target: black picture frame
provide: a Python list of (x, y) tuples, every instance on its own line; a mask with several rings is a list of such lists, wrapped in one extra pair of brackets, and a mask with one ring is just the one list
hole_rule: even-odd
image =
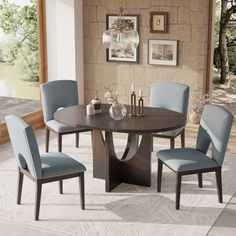
[(149, 24), (150, 28), (150, 33), (168, 33), (168, 12), (150, 12), (150, 20)]
[[(131, 49), (124, 51), (124, 49), (111, 49), (113, 48), (106, 49), (106, 61), (108, 62), (112, 62), (131, 63), (139, 63), (139, 46), (135, 49)], [(134, 30), (136, 30), (139, 34), (139, 15), (137, 14), (125, 14), (124, 17), (125, 20), (131, 20), (133, 23), (134, 21)], [(106, 14), (106, 27), (107, 31), (110, 27), (111, 29), (112, 23), (113, 21), (117, 20), (117, 14)]]

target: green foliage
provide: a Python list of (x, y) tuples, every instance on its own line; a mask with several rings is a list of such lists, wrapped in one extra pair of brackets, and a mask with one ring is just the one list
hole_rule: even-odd
[(3, 32), (8, 35), (10, 39), (8, 44), (3, 48), (3, 57), (5, 61), (15, 64), (19, 70), (21, 74), (21, 78), (26, 80), (37, 81), (39, 77), (39, 73), (38, 69), (39, 65), (38, 58), (38, 42), (37, 21), (37, 17), (36, 0), (31, 0), (30, 5), (24, 6), (18, 6), (14, 3), (12, 3), (8, 0), (2, 0), (2, 2), (0, 5), (0, 28), (2, 28)]
[[(228, 44), (227, 49), (228, 47), (229, 66), (230, 72), (236, 73), (236, 27), (236, 21), (231, 21), (227, 30), (227, 40)], [(214, 42), (215, 48), (214, 59), (214, 63), (216, 67), (216, 68), (220, 69), (220, 58), (217, 51), (219, 44), (220, 23), (221, 13), (221, 0), (216, 0), (216, 8), (215, 27)], [(236, 19), (236, 15), (235, 13), (230, 17)]]

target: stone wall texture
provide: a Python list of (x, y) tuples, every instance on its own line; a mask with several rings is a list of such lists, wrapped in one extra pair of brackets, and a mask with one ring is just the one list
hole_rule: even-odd
[[(84, 49), (85, 95), (85, 102), (89, 102), (97, 93), (100, 99), (105, 102), (104, 93), (104, 86), (110, 85), (119, 93), (121, 102), (129, 104), (130, 92), (131, 84), (135, 84), (136, 93), (140, 89), (143, 89), (145, 105), (149, 104), (149, 96), (150, 84), (155, 81), (166, 81), (182, 83), (186, 84), (190, 86), (191, 96), (204, 92), (207, 63), (208, 19), (209, 0), (123, 0), (122, 3), (126, 14), (140, 14), (140, 20), (139, 31), (140, 35), (139, 58), (139, 64), (106, 62), (106, 51), (101, 40), (103, 31), (106, 29), (106, 13), (115, 13), (120, 4), (118, 0), (83, 0), (84, 28)], [(148, 63), (148, 39), (160, 39), (179, 40), (178, 55), (178, 67), (150, 65)], [(152, 11), (161, 11), (168, 12), (169, 16), (169, 25), (168, 23), (169, 32), (166, 34), (149, 33), (149, 13)]]

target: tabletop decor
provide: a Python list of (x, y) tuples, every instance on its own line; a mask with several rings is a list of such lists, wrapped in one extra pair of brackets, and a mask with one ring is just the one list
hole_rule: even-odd
[(177, 66), (178, 48), (178, 41), (176, 40), (149, 40), (148, 51), (148, 63), (150, 64), (157, 65), (176, 66)]
[(138, 114), (136, 114), (140, 117), (143, 117), (144, 115), (144, 103), (142, 90), (140, 88), (139, 93), (138, 108)]
[(168, 31), (168, 13), (166, 12), (150, 12), (150, 32), (153, 33), (167, 33)]
[(108, 101), (109, 104), (111, 104), (111, 106), (109, 110), (109, 115), (115, 120), (120, 120), (124, 118), (125, 118), (126, 114), (127, 114), (127, 110), (124, 104), (120, 103), (118, 100), (118, 94), (116, 91), (115, 94), (113, 88), (108, 86), (108, 87), (103, 88), (106, 90), (104, 97), (106, 97)]
[(94, 109), (94, 113), (96, 114), (100, 114), (102, 112), (101, 107), (101, 103), (100, 98), (99, 100), (97, 95), (95, 98), (91, 100), (91, 104), (93, 105)]
[(134, 86), (134, 84), (132, 84), (131, 87), (131, 91), (130, 100), (131, 104), (130, 109), (130, 114), (128, 115), (132, 116), (136, 116), (136, 96)]

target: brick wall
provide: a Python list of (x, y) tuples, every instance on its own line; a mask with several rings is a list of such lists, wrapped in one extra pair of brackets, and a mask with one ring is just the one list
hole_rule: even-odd
[[(134, 83), (136, 90), (143, 89), (145, 97), (145, 104), (148, 105), (150, 85), (153, 81), (171, 81), (188, 84), (191, 89), (191, 95), (201, 93), (204, 89), (206, 72), (207, 52), (208, 14), (209, 1), (205, 0), (122, 0), (123, 6), (126, 14), (140, 14), (140, 24), (139, 29), (140, 35), (139, 60), (139, 64), (116, 63), (106, 62), (106, 51), (101, 41), (102, 34), (106, 27), (106, 13), (115, 13), (119, 5), (119, 0), (83, 0), (84, 28), (84, 54), (85, 102), (89, 101), (95, 96), (97, 91), (100, 98), (105, 102), (103, 87), (111, 84), (118, 92), (123, 103), (129, 103), (129, 99), (131, 84)], [(177, 67), (151, 65), (148, 64), (148, 39), (162, 39), (179, 40), (178, 63)], [(149, 33), (149, 11), (163, 11), (169, 13), (169, 30), (168, 34), (159, 34)]]

